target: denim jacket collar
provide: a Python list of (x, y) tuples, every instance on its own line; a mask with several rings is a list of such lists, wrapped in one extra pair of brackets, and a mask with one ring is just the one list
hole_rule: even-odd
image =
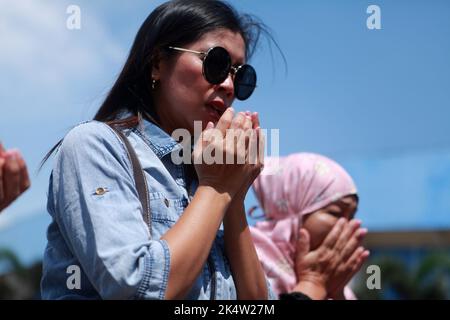
[(140, 128), (139, 132), (144, 140), (149, 146), (152, 150), (160, 159), (169, 154), (175, 151), (182, 149), (181, 145), (167, 133), (158, 126), (151, 122), (147, 120), (143, 119)]

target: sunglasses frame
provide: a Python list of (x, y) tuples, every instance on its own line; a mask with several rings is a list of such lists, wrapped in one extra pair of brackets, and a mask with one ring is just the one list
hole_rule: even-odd
[[(243, 64), (236, 67), (231, 64), (231, 58), (228, 52), (225, 48), (218, 46), (212, 47), (207, 50), (209, 51), (204, 52), (193, 50), (177, 47), (169, 46), (168, 48), (173, 50), (191, 53), (196, 54), (200, 56), (203, 63), (202, 70), (203, 76), (208, 82), (212, 84), (217, 85), (221, 83), (227, 79), (225, 77), (221, 82), (217, 83), (210, 82), (207, 78), (205, 70), (205, 61), (209, 54), (213, 49), (220, 48), (224, 50), (228, 53), (229, 59), (229, 63), (230, 67), (228, 73), (232, 75), (234, 84), (234, 78), (237, 73), (242, 67), (247, 66), (253, 69), (256, 79), (256, 72), (252, 66), (247, 64)], [(242, 99), (238, 96), (236, 91), (237, 87), (235, 84), (235, 96), (240, 100), (245, 100), (249, 98), (253, 93), (253, 91), (246, 98)], [(255, 84), (253, 89), (254, 90), (257, 87), (255, 78)]]

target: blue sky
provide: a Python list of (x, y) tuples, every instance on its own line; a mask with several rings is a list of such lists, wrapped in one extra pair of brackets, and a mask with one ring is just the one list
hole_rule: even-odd
[[(321, 0), (297, 1), (229, 1), (240, 10), (257, 15), (270, 27), (287, 60), (287, 73), (279, 53), (273, 48), (273, 60), (264, 40), (251, 63), (257, 68), (259, 80), (257, 91), (249, 101), (235, 103), (237, 109), (259, 111), (264, 128), (280, 128), (280, 153), (284, 155), (301, 151), (318, 152), (336, 159), (352, 174), (360, 190), (361, 203), (358, 215), (371, 230), (450, 228), (450, 61), (450, 3), (444, 0), (424, 1), (327, 1)], [(32, 188), (0, 217), (0, 246), (13, 246), (25, 260), (39, 256), (45, 244), (45, 226), (48, 221), (45, 211), (47, 183), (51, 165), (37, 174), (38, 163), (48, 149), (74, 125), (92, 117), (120, 70), (137, 30), (146, 17), (161, 1), (88, 1), (0, 0), (0, 139), (9, 148), (19, 148), (27, 160), (33, 182)], [(381, 30), (369, 30), (366, 26), (367, 6), (377, 4), (381, 10)], [(81, 8), (81, 30), (66, 29), (67, 8), (72, 3)], [(256, 202), (251, 192), (246, 200), (248, 206)]]

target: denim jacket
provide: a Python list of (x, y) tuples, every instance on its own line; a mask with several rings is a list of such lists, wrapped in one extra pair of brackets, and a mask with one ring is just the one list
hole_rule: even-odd
[[(100, 122), (92, 121), (78, 125), (67, 134), (57, 154), (49, 185), (47, 209), (53, 219), (46, 232), (48, 241), (44, 255), (41, 288), (42, 299), (164, 299), (170, 268), (170, 252), (167, 242), (161, 238), (177, 221), (189, 203), (198, 185), (194, 180), (192, 189), (188, 193), (183, 165), (175, 165), (171, 160), (171, 152), (179, 151), (181, 147), (174, 139), (157, 126), (143, 119), (139, 127), (124, 131), (134, 149), (141, 163), (148, 186), (152, 218), (151, 234), (142, 216), (142, 207), (136, 190), (131, 163), (128, 157), (125, 146), (109, 126)], [(223, 228), (221, 225), (214, 241), (207, 261), (185, 299), (236, 299), (236, 290), (224, 249)]]

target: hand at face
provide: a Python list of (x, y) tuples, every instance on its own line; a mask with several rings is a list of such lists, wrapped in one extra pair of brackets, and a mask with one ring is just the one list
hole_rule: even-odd
[(367, 229), (361, 229), (359, 221), (352, 220), (349, 224), (350, 228), (344, 231), (348, 233), (343, 235), (342, 239), (347, 239), (347, 241), (336, 245), (340, 247), (341, 257), (341, 263), (339, 263), (329, 282), (328, 289), (329, 297), (336, 299), (341, 298), (343, 295), (344, 288), (351, 279), (359, 270), (363, 264), (367, 259), (369, 255), (369, 251), (364, 249), (361, 245), (362, 241), (367, 233)]
[[(299, 239), (297, 245), (295, 269), (297, 277), (299, 283), (307, 283), (319, 289), (318, 291), (325, 292), (327, 296), (332, 296), (339, 293), (359, 269), (369, 253), (360, 246), (362, 239), (368, 230), (360, 228), (360, 222), (356, 220), (348, 222), (342, 218), (336, 224), (319, 247), (310, 252), (309, 239), (309, 234), (305, 229), (301, 229)], [(321, 298), (325, 298), (322, 293)]]
[[(240, 188), (236, 196), (236, 201), (241, 201), (243, 202), (248, 191), (254, 181), (262, 171), (264, 162), (264, 156), (265, 138), (261, 131), (260, 126), (259, 116), (256, 112), (251, 114), (248, 110), (245, 114), (245, 120), (240, 124), (235, 124), (235, 129), (240, 129), (244, 130), (246, 139), (245, 143), (246, 143), (247, 152), (249, 156), (247, 156), (251, 172), (247, 179)], [(252, 136), (249, 132), (252, 132), (252, 128), (257, 134)], [(251, 138), (255, 138), (255, 140), (251, 140)]]
[(202, 133), (194, 148), (193, 157), (200, 184), (209, 184), (224, 192), (228, 192), (233, 197), (238, 194), (242, 193), (241, 189), (245, 189), (245, 193), (262, 168), (262, 158), (263, 152), (259, 152), (258, 144), (262, 145), (262, 137), (260, 128), (255, 127), (252, 119), (256, 118), (258, 124), (257, 116), (246, 116), (245, 113), (239, 113), (234, 117), (234, 110), (230, 107), (224, 113), (214, 129), (213, 123), (208, 123), (207, 127)]
[(30, 182), (25, 162), (19, 152), (15, 150), (5, 151), (2, 145), (0, 143), (0, 211), (1, 211), (11, 204), (19, 195), (29, 188)]
[(246, 194), (254, 181), (261, 172), (263, 168), (265, 138), (261, 131), (260, 126), (259, 116), (256, 112), (252, 113), (248, 111), (244, 112), (240, 112), (233, 120), (230, 126), (229, 130), (241, 131), (245, 138), (245, 145), (235, 145), (236, 148), (242, 151), (246, 149), (245, 156), (245, 163), (248, 174), (245, 176), (247, 177), (241, 187), (236, 194), (235, 201), (239, 202), (243, 202)]

